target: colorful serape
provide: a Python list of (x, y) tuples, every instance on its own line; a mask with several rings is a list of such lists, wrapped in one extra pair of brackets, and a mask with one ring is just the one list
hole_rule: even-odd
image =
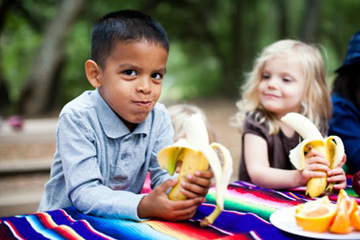
[[(294, 191), (277, 191), (263, 188), (244, 182), (235, 182), (229, 185), (225, 203), (225, 209), (211, 226), (205, 228), (199, 227), (199, 221), (209, 214), (215, 208), (215, 194), (214, 189), (210, 189), (206, 202), (199, 207), (196, 214), (191, 220), (182, 222), (171, 222), (155, 220), (139, 222), (117, 219), (108, 219), (84, 214), (78, 211), (73, 207), (46, 212), (0, 218), (0, 239), (173, 239), (195, 239), (199, 240), (206, 239), (306, 239), (282, 231), (273, 226), (269, 221), (270, 215), (279, 209), (294, 206), (309, 200), (301, 189)], [(347, 190), (351, 193), (350, 186)]]

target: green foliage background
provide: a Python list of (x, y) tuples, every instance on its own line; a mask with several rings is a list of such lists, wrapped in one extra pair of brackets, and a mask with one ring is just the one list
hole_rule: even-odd
[[(210, 97), (214, 96), (239, 98), (238, 88), (244, 79), (244, 74), (251, 70), (253, 60), (262, 48), (281, 38), (300, 38), (300, 30), (306, 8), (306, 0), (296, 0), (291, 1), (277, 0), (191, 0), (167, 1), (163, 0), (109, 1), (92, 0), (87, 2), (85, 9), (73, 25), (66, 41), (65, 65), (60, 77), (61, 81), (56, 101), (58, 109), (85, 90), (92, 88), (86, 80), (84, 72), (84, 62), (90, 57), (90, 40), (91, 26), (95, 20), (108, 12), (120, 9), (134, 9), (146, 12), (162, 23), (168, 33), (171, 44), (168, 66), (168, 72), (165, 78), (162, 100), (179, 101), (185, 99)], [(4, 26), (0, 35), (0, 69), (9, 88), (11, 104), (16, 105), (36, 55), (38, 47), (42, 43), (44, 30), (47, 24), (55, 15), (60, 2), (53, 0), (22, 0), (23, 7), (32, 15), (32, 22), (20, 12), (13, 9), (6, 14)], [(322, 46), (330, 83), (335, 69), (341, 64), (345, 54), (348, 40), (355, 31), (359, 30), (358, 15), (360, 8), (360, 0), (327, 0), (320, 2), (316, 33), (311, 41)], [(286, 34), (281, 37), (280, 24), (286, 24)], [(234, 22), (232, 16), (239, 10), (239, 22)], [(287, 11), (281, 12), (279, 7), (281, 3), (285, 5)], [(280, 16), (286, 16), (286, 20), (281, 20)]]

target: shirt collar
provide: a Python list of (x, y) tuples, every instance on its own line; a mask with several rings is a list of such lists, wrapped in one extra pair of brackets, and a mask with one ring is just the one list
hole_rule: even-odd
[[(95, 107), (100, 123), (102, 126), (106, 135), (111, 138), (115, 139), (116, 138), (122, 137), (130, 133), (129, 129), (126, 126), (120, 118), (110, 107), (103, 98), (100, 93), (98, 89), (96, 89), (93, 94), (95, 103)], [(149, 133), (151, 124), (151, 120), (153, 112), (152, 111), (144, 122), (139, 124), (131, 134), (143, 134), (147, 135)]]

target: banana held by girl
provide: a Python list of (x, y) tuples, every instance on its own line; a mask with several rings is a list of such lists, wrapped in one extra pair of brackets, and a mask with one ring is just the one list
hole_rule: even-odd
[[(305, 166), (305, 155), (308, 151), (309, 148), (313, 148), (318, 151), (324, 154), (325, 158), (330, 164), (330, 170), (336, 167), (342, 159), (344, 155), (344, 146), (342, 141), (339, 137), (335, 136), (331, 136), (324, 138), (320, 132), (314, 124), (306, 117), (300, 114), (296, 113), (287, 113), (281, 120), (296, 131), (304, 140), (300, 143), (295, 148), (291, 150), (289, 156), (290, 160), (297, 170), (303, 170)], [(329, 184), (327, 182), (326, 177), (318, 178), (311, 178), (307, 183), (306, 189), (306, 193), (311, 197), (317, 197), (326, 189), (331, 191), (333, 187), (333, 183)]]
[[(168, 197), (172, 200), (183, 200), (187, 198), (181, 192), (181, 181), (187, 181), (186, 176), (190, 174), (192, 175), (197, 171), (203, 171), (209, 169), (209, 164), (215, 176), (216, 192), (216, 207), (210, 215), (201, 221), (200, 226), (206, 226), (212, 224), (224, 208), (224, 197), (227, 191), (227, 187), (229, 183), (232, 172), (232, 160), (230, 152), (222, 145), (218, 143), (209, 144), (209, 139), (206, 125), (199, 114), (194, 114), (184, 122), (184, 128), (186, 136), (186, 139), (181, 139), (174, 144), (161, 150), (158, 155), (158, 161), (160, 166), (172, 175), (174, 174), (177, 162), (182, 161), (181, 169), (178, 176), (179, 180), (177, 184), (170, 190)], [(219, 156), (220, 155), (223, 161), (223, 165), (221, 164)]]

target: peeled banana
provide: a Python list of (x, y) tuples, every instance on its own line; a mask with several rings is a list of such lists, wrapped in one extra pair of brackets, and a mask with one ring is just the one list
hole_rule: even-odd
[[(161, 150), (158, 155), (158, 161), (160, 166), (172, 175), (174, 174), (177, 162), (182, 161), (181, 169), (178, 176), (179, 180), (177, 184), (170, 190), (168, 197), (172, 200), (183, 200), (187, 198), (181, 192), (181, 182), (183, 181), (187, 182), (186, 175), (192, 175), (197, 171), (202, 171), (207, 170), (210, 166), (215, 176), (216, 192), (216, 207), (211, 214), (201, 221), (201, 226), (207, 226), (208, 224), (212, 224), (224, 208), (224, 196), (225, 196), (232, 172), (232, 158), (230, 152), (222, 145), (218, 143), (209, 144), (209, 138), (206, 126), (202, 118), (199, 114), (194, 114), (184, 122), (184, 128), (186, 139), (181, 139), (174, 144)], [(220, 161), (219, 156), (220, 154), (223, 161), (223, 166)], [(219, 150), (219, 155), (217, 150)]]
[[(314, 124), (306, 117), (300, 114), (296, 113), (289, 113), (280, 119), (296, 131), (304, 140), (300, 143), (295, 148), (290, 151), (289, 157), (292, 164), (299, 170), (303, 170), (305, 166), (305, 156), (311, 147), (324, 154), (325, 157), (330, 164), (330, 169), (332, 169), (338, 165), (342, 159), (344, 155), (344, 146), (342, 141), (339, 137), (335, 136), (331, 136), (324, 138), (320, 132)], [(326, 189), (332, 190), (333, 184), (328, 184), (325, 176), (320, 178), (311, 178), (307, 183), (306, 189), (306, 193), (311, 197), (317, 197)]]

